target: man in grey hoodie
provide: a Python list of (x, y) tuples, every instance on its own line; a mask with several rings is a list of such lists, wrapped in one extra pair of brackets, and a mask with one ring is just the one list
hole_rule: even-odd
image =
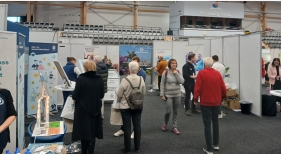
[[(108, 73), (108, 69), (105, 63), (103, 62), (101, 57), (99, 56), (101, 55), (97, 55), (94, 57), (94, 61), (96, 64), (96, 70), (97, 74), (98, 74), (102, 77), (104, 84), (104, 93), (108, 92), (107, 91), (107, 87)], [(102, 120), (104, 117), (104, 101), (102, 98), (102, 106), (101, 110)]]

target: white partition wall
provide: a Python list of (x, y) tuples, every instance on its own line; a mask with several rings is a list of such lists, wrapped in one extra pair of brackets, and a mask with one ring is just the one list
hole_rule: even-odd
[[(186, 62), (186, 57), (187, 59), (186, 55), (187, 55), (189, 51), (188, 50), (189, 43), (186, 41), (183, 42), (179, 41), (174, 41), (172, 45), (173, 45), (172, 56), (172, 58), (176, 59), (178, 64), (177, 70), (178, 69), (181, 73), (182, 75), (182, 68), (183, 66)], [(195, 50), (200, 48), (197, 44), (196, 46), (198, 47), (192, 46), (195, 47)], [(201, 51), (196, 50), (199, 52)]]
[(200, 38), (189, 38), (189, 45), (197, 45), (201, 44), (203, 46), (200, 46), (202, 53), (196, 53), (198, 54), (202, 54), (202, 57), (210, 57), (211, 55), (211, 41), (210, 39)]
[(219, 57), (219, 61), (222, 62), (223, 60), (223, 51), (222, 53), (223, 47), (223, 42), (222, 38), (213, 38), (215, 39), (211, 39), (211, 56), (216, 55)]
[[(7, 89), (10, 91), (13, 98), (13, 102), (16, 109), (17, 99), (17, 88), (16, 86), (17, 80), (17, 33), (15, 32), (6, 32), (0, 31), (0, 63), (0, 87), (3, 88)], [(10, 150), (16, 148), (17, 137), (16, 134), (16, 119), (11, 125), (9, 128), (11, 133), (10, 132), (10, 137), (11, 143), (8, 143), (6, 149)]]
[(0, 4), (0, 31), (6, 31), (7, 29), (7, 21), (8, 9), (8, 5), (6, 4)]
[(241, 36), (239, 41), (240, 43), (240, 53), (239, 57), (240, 61), (240, 96), (241, 100), (243, 100), (248, 101), (252, 103), (252, 108), (251, 112), (256, 115), (260, 116), (262, 115), (261, 106), (261, 76), (261, 34), (250, 34), (252, 35)]
[(58, 41), (58, 35), (57, 31), (30, 31), (29, 34), (29, 42), (35, 42), (50, 43), (57, 43)]
[(239, 70), (239, 62), (240, 64), (239, 57), (239, 37), (237, 36), (232, 36), (228, 37), (224, 37), (223, 40), (223, 60), (222, 62), (225, 66), (230, 68), (228, 73), (230, 74), (230, 78), (225, 78), (225, 81), (229, 83), (235, 83), (237, 86), (238, 87), (237, 91), (239, 94), (239, 89), (240, 89), (239, 85), (240, 81)]

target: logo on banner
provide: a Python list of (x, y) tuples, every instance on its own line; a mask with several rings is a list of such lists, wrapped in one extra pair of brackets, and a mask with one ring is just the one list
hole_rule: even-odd
[(33, 52), (29, 55), (33, 56), (37, 55)]
[(218, 6), (218, 2), (217, 2), (213, 4), (212, 3), (213, 8), (217, 8)]
[(52, 47), (53, 50), (56, 50), (56, 46), (54, 44)]

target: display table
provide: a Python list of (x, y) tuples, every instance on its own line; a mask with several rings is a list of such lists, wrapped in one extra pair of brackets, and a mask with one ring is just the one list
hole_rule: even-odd
[[(50, 143), (59, 142), (63, 142), (64, 136), (64, 134), (57, 134), (59, 135), (45, 136), (36, 136), (36, 141), (35, 143)], [(30, 137), (30, 143), (34, 143), (35, 138), (35, 137), (32, 136), (32, 133), (34, 129), (36, 122), (37, 121), (33, 121), (28, 127), (28, 133)], [(64, 133), (66, 133), (67, 129), (67, 127), (65, 123), (64, 124)], [(50, 122), (57, 121), (59, 120), (57, 119), (50, 119)]]
[(62, 85), (59, 85), (55, 86), (56, 91), (57, 90), (64, 91), (74, 91), (74, 88), (70, 87), (66, 89), (61, 87), (63, 86)]
[[(67, 151), (65, 147), (64, 147), (62, 151), (63, 151), (63, 154), (67, 154)], [(23, 151), (22, 149), (20, 153), (23, 154), (24, 154), (27, 149), (23, 149)]]
[(277, 109), (276, 107), (277, 97), (279, 96), (269, 95), (262, 95), (262, 115), (265, 116), (276, 116)]
[(281, 90), (272, 90), (271, 89), (270, 94), (276, 96), (281, 97)]

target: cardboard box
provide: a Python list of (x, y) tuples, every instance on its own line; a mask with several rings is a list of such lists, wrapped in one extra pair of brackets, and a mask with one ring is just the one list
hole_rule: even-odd
[(236, 96), (237, 95), (236, 90), (230, 89), (228, 89), (227, 92), (227, 97), (232, 96)]
[(240, 109), (239, 95), (235, 95), (237, 96), (235, 98), (237, 99), (229, 99), (229, 98), (224, 100), (223, 105), (225, 107), (231, 109)]

